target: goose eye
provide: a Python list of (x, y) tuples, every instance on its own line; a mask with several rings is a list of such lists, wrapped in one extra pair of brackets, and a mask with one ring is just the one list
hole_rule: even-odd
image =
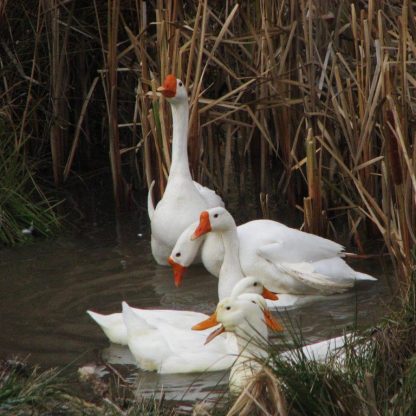
[(256, 282), (252, 285), (256, 287), (258, 284), (257, 282)]
[(180, 257), (181, 255), (181, 254), (179, 251), (177, 254), (176, 252), (176, 257)]
[(230, 310), (231, 308), (232, 307), (228, 306), (227, 305), (226, 310)]
[(256, 304), (256, 302), (254, 300), (250, 301), (254, 304)]
[(183, 85), (183, 83), (181, 82), (179, 82), (179, 86), (182, 87)]
[(214, 218), (217, 218), (219, 215), (220, 214), (214, 214)]

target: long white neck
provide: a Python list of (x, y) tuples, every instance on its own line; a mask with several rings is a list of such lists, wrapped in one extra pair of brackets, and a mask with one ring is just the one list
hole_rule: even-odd
[[(190, 266), (194, 261), (198, 254), (200, 248), (206, 238), (206, 234), (194, 240), (190, 240), (192, 235), (199, 224), (199, 221), (196, 221), (188, 226), (182, 233), (179, 237), (172, 251), (175, 260), (180, 264), (185, 267)], [(185, 257), (183, 256), (178, 259), (174, 256), (178, 252), (185, 253)]]
[(192, 181), (189, 167), (187, 147), (188, 127), (189, 107), (187, 99), (176, 103), (171, 103), (173, 128), (172, 151), (172, 160), (168, 182), (177, 176), (186, 177)]
[(239, 354), (231, 369), (229, 380), (230, 391), (234, 393), (239, 393), (247, 384), (252, 377), (258, 372), (261, 367), (261, 363), (257, 360), (267, 357), (267, 352), (261, 347), (267, 339), (267, 328), (264, 322), (259, 322), (255, 327), (247, 325), (239, 329), (236, 335)]
[(256, 322), (244, 322), (244, 324), (240, 326), (236, 332), (237, 341), (239, 354), (243, 357), (260, 357), (264, 356), (265, 352), (262, 346), (267, 342), (268, 336), (268, 332), (267, 327), (263, 319), (256, 319)]
[(234, 227), (232, 227), (226, 231), (221, 232), (224, 248), (224, 259), (219, 273), (218, 294), (220, 300), (231, 295), (232, 290), (239, 281), (245, 277), (241, 269), (239, 255), (239, 241), (236, 226), (234, 222)]

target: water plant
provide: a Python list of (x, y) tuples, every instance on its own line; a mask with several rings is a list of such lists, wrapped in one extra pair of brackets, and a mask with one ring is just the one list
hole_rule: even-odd
[(119, 385), (119, 380), (111, 379), (104, 381), (100, 379), (86, 380), (92, 392), (89, 398), (85, 399), (85, 387), (83, 392), (68, 373), (68, 369), (50, 369), (45, 371), (30, 365), (24, 361), (12, 360), (2, 361), (0, 363), (0, 415), (44, 415), (48, 414), (59, 415), (112, 416), (137, 416), (141, 415), (152, 416), (173, 415), (172, 405), (165, 403), (163, 397), (159, 399), (135, 399), (130, 389), (126, 389)]
[(22, 148), (15, 147), (13, 136), (8, 136), (10, 130), (5, 129), (0, 116), (0, 240), (3, 244), (11, 245), (30, 240), (33, 234), (39, 234), (45, 236), (49, 236), (56, 232), (60, 225), (59, 217), (54, 209), (53, 199), (44, 194), (34, 176), (34, 171), (25, 159)]

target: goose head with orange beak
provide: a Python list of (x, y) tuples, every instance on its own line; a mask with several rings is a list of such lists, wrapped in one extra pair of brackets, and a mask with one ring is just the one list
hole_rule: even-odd
[(283, 327), (280, 324), (270, 313), (267, 309), (264, 299), (258, 295), (252, 294), (243, 294), (236, 298), (229, 297), (222, 300), (218, 305), (215, 313), (209, 318), (193, 327), (194, 330), (201, 330), (221, 324), (219, 328), (213, 331), (207, 338), (205, 343), (208, 343), (224, 332), (232, 332), (236, 338), (238, 349), (238, 355), (231, 368), (229, 379), (230, 394), (239, 394), (247, 385), (252, 378), (262, 367), (262, 362), (267, 359), (268, 353), (264, 347), (267, 342), (268, 336), (268, 327), (275, 331), (282, 331)]
[(169, 102), (173, 104), (176, 102), (184, 100), (188, 101), (188, 95), (184, 83), (179, 79), (177, 79), (174, 75), (170, 74), (165, 77), (163, 84), (157, 88), (157, 92), (161, 93)]
[(211, 341), (223, 332), (233, 332), (237, 337), (237, 341), (245, 340), (239, 344), (243, 345), (249, 339), (256, 338), (261, 341), (267, 340), (268, 333), (267, 326), (274, 331), (283, 332), (283, 326), (275, 319), (267, 308), (264, 298), (256, 294), (243, 294), (235, 298), (231, 297), (224, 299), (218, 303), (216, 310), (209, 318), (193, 326), (192, 330), (204, 330), (219, 325), (222, 325), (207, 337), (206, 343)]
[(212, 231), (223, 232), (227, 231), (234, 226), (235, 228), (235, 222), (233, 218), (229, 212), (225, 208), (221, 207), (217, 207), (201, 212), (199, 224), (192, 235), (190, 240), (195, 240), (199, 238), (207, 233)]
[(175, 287), (179, 287), (182, 283), (183, 277), (187, 269), (194, 261), (198, 254), (200, 247), (204, 240), (204, 237), (193, 242), (190, 238), (198, 224), (196, 221), (184, 230), (177, 240), (171, 254), (168, 258), (168, 262), (171, 266), (173, 270)]

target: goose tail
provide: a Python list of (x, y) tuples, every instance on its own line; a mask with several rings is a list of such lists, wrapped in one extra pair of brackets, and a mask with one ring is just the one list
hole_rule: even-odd
[(110, 321), (110, 319), (108, 315), (104, 315), (94, 312), (90, 310), (87, 310), (87, 314), (100, 326), (102, 327), (106, 327), (109, 325)]
[(146, 330), (153, 329), (144, 319), (137, 315), (131, 307), (127, 303), (123, 301), (122, 304), (122, 314), (124, 323), (129, 337), (133, 335), (138, 335), (142, 332)]
[(378, 279), (368, 274), (360, 272), (356, 272), (355, 276), (356, 280), (361, 281), (374, 281), (378, 280)]
[(110, 341), (117, 344), (126, 345), (127, 343), (127, 334), (125, 326), (122, 317), (121, 313), (116, 313), (107, 315), (100, 314), (87, 309), (87, 314), (97, 323)]

